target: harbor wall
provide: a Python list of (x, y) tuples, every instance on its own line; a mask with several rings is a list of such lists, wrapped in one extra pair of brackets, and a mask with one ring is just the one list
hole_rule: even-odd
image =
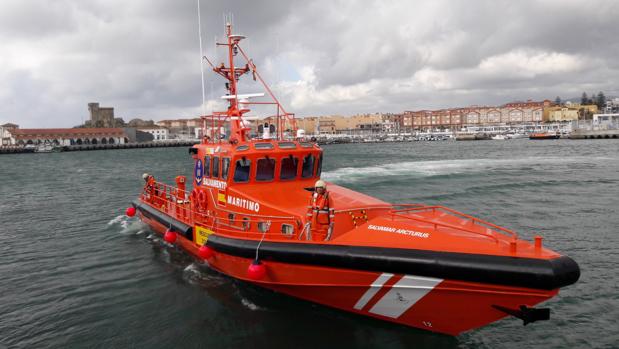
[[(196, 140), (197, 141), (179, 141), (157, 142), (132, 143), (112, 144), (98, 144), (76, 145), (65, 146), (57, 147), (58, 151), (86, 151), (99, 150), (122, 149), (150, 148), (173, 147), (180, 147), (191, 146), (200, 142)], [(31, 153), (35, 153), (35, 148), (28, 148), (17, 146), (9, 146), (7, 147), (0, 147), (0, 154)]]

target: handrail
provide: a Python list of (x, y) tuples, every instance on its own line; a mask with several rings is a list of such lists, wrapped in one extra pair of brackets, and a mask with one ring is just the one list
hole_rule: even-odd
[[(496, 229), (500, 233), (501, 231), (504, 235), (508, 235), (514, 239), (518, 239), (518, 235), (513, 231), (508, 229), (480, 219), (455, 210), (442, 206), (435, 205), (433, 206), (428, 206), (417, 204), (412, 205), (393, 205), (396, 206), (404, 206), (407, 208), (393, 210), (390, 212), (394, 214), (414, 211), (431, 210), (434, 212), (438, 209), (470, 220), (473, 225), (478, 224), (485, 225), (492, 228)], [(458, 227), (458, 229), (463, 229), (462, 227)], [(433, 223), (435, 221), (428, 221)], [(443, 223), (437, 223), (440, 224), (445, 224)]]
[(518, 234), (510, 230), (480, 219), (443, 206), (430, 206), (422, 204), (414, 204), (391, 204), (391, 207), (385, 206), (373, 206), (359, 207), (341, 210), (336, 210), (335, 213), (342, 213), (363, 210), (369, 211), (371, 210), (390, 209), (389, 214), (396, 217), (413, 220), (420, 222), (431, 224), (437, 229), (440, 226), (457, 230), (490, 238), (499, 243), (499, 239), (495, 236), (490, 234), (477, 231), (465, 227), (423, 218), (402, 214), (416, 211), (437, 210), (442, 210), (470, 221), (474, 225), (486, 226), (486, 228), (495, 228), (491, 232), (507, 235), (515, 240)]
[(427, 223), (434, 225), (434, 229), (437, 230), (439, 226), (449, 228), (455, 229), (469, 233), (479, 235), (490, 238), (494, 240), (498, 243), (499, 239), (495, 236), (472, 230), (462, 227), (455, 226), (450, 224), (437, 222), (435, 221), (413, 217), (395, 213), (391, 213), (393, 216)]
[[(412, 220), (433, 225), (436, 231), (440, 226), (490, 238), (498, 243), (499, 239), (495, 234), (507, 235), (515, 240), (519, 237), (514, 231), (446, 207), (437, 205), (409, 204), (392, 204), (388, 206), (375, 206), (359, 207), (341, 210), (334, 210), (334, 213), (342, 213), (363, 210), (389, 210), (388, 213), (393, 217)], [(214, 211), (235, 214), (234, 218), (219, 217), (208, 212), (200, 212), (193, 210), (190, 201), (190, 192), (159, 182), (155, 182), (155, 189), (151, 194), (157, 198), (148, 204), (158, 209), (155, 203), (158, 199), (161, 204), (165, 204), (165, 212), (174, 207), (175, 212), (182, 212), (176, 217), (186, 222), (191, 216), (196, 216), (213, 219), (213, 226), (226, 226), (233, 229), (225, 229), (236, 233), (257, 234), (263, 233), (253, 232), (243, 226), (244, 224), (259, 223), (265, 220), (290, 223), (297, 227), (305, 220), (300, 216), (272, 216), (234, 211), (223, 208), (215, 201), (213, 188), (203, 188), (210, 191), (210, 200)], [(449, 213), (454, 216), (468, 220), (471, 224), (487, 228), (489, 232), (485, 233), (471, 229), (465, 226), (446, 223), (422, 217), (415, 214), (417, 212), (430, 211), (434, 213), (438, 210)], [(295, 236), (301, 239), (305, 233), (306, 223)], [(142, 198), (146, 200), (146, 186), (142, 193)], [(237, 219), (237, 214), (244, 217)], [(280, 236), (276, 232), (273, 236)], [(184, 199), (179, 201), (179, 197)]]
[(334, 213), (339, 213), (350, 212), (362, 210), (370, 211), (368, 210), (388, 209), (392, 209), (393, 207), (394, 206), (390, 206), (384, 205), (386, 206), (370, 206), (358, 208), (354, 208), (339, 210), (334, 210)]
[[(186, 190), (181, 190), (176, 187), (168, 185), (162, 182), (155, 182), (153, 191), (147, 194), (152, 195), (150, 200), (147, 199), (146, 186), (142, 191), (142, 200), (154, 208), (163, 210), (167, 213), (172, 209), (177, 213), (174, 217), (187, 222), (189, 217), (196, 216), (203, 217), (204, 220), (211, 218), (213, 223), (208, 225), (213, 227), (218, 226), (226, 226), (234, 229), (217, 228), (220, 230), (227, 230), (234, 233), (255, 234), (263, 235), (263, 232), (253, 232), (241, 225), (251, 223), (260, 223), (266, 220), (270, 221), (290, 223), (294, 226), (298, 226), (302, 222), (302, 218), (293, 216), (273, 216), (232, 211), (221, 207), (217, 203), (214, 198), (213, 188), (203, 188), (210, 191), (210, 200), (213, 208), (211, 212), (219, 212), (233, 214), (236, 216), (232, 219), (225, 217), (220, 217), (215, 214), (209, 214), (209, 212), (201, 212), (192, 209), (190, 198), (190, 192)], [(267, 236), (271, 235), (279, 237), (279, 233), (267, 233)], [(238, 222), (241, 226), (235, 226)], [(179, 200), (179, 198), (184, 198), (184, 200)], [(237, 218), (239, 215), (244, 217)]]
[[(247, 213), (236, 211), (229, 210), (221, 207), (214, 199), (213, 188), (205, 188), (203, 189), (211, 191), (210, 199), (213, 207), (217, 207), (217, 210), (228, 213), (239, 214), (246, 216), (252, 217), (274, 219), (282, 220), (283, 221), (299, 219), (301, 217), (289, 216), (274, 216), (257, 214)], [(171, 186), (166, 184), (162, 182), (155, 182), (155, 184), (163, 188), (163, 192), (166, 193), (166, 198), (164, 199), (160, 197), (162, 199), (173, 204), (177, 204), (170, 197), (174, 196), (170, 191), (182, 192), (187, 201), (190, 196), (190, 192), (185, 190), (181, 190), (176, 187)], [(204, 216), (204, 213), (196, 212), (189, 207), (187, 210), (195, 214)]]

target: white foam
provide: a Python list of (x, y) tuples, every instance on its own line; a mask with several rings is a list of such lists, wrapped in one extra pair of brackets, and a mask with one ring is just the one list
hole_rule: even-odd
[(185, 267), (184, 269), (184, 273), (195, 274), (199, 274), (201, 273), (196, 264), (192, 263)]
[(195, 263), (191, 263), (183, 269), (183, 279), (190, 283), (195, 284), (199, 284), (205, 287), (215, 287), (219, 286), (224, 283), (224, 279), (218, 276), (217, 274), (209, 273), (201, 269), (199, 265)]
[(483, 172), (491, 170), (515, 168), (515, 167), (549, 165), (557, 165), (569, 163), (576, 163), (589, 162), (593, 160), (610, 160), (606, 158), (579, 157), (529, 157), (525, 158), (503, 159), (490, 159), (486, 158), (474, 159), (444, 160), (414, 161), (395, 163), (391, 163), (374, 166), (362, 167), (345, 167), (323, 173), (322, 178), (334, 182), (355, 182), (369, 177), (378, 178), (389, 176), (408, 175), (412, 176), (425, 177), (465, 173)]
[(107, 224), (108, 226), (115, 225), (119, 225), (125, 229), (128, 223), (128, 217), (125, 215), (119, 215), (114, 218), (110, 220)]
[(264, 309), (260, 307), (253, 303), (247, 299), (243, 297), (241, 297), (241, 301), (242, 305), (249, 309), (253, 311), (257, 311), (262, 310)]

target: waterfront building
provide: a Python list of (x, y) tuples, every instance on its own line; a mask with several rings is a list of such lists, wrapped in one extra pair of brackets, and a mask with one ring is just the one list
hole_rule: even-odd
[(201, 130), (203, 126), (203, 120), (200, 118), (190, 118), (186, 119), (174, 119), (157, 121), (155, 124), (158, 126), (166, 128), (168, 131), (168, 139), (185, 139), (183, 140), (199, 139), (201, 135)]
[(318, 134), (319, 132), (318, 128), (319, 124), (319, 117), (315, 116), (307, 116), (305, 117), (295, 117), (297, 126), (299, 129), (303, 129), (306, 133), (307, 134)]
[(607, 114), (619, 113), (619, 98), (614, 98), (606, 101), (603, 112)]
[(331, 118), (321, 118), (319, 121), (319, 125), (318, 129), (320, 135), (335, 134), (336, 134), (336, 123), (335, 119)]
[(550, 107), (544, 108), (543, 115), (543, 122), (561, 122), (577, 120), (579, 119), (579, 108), (568, 106), (554, 106)]
[(156, 141), (160, 141), (167, 140), (169, 139), (169, 135), (168, 130), (167, 128), (161, 126), (153, 125), (154, 126), (142, 127), (138, 127), (137, 130), (148, 133), (153, 135), (153, 140)]
[(599, 109), (597, 105), (595, 104), (588, 104), (584, 105), (579, 103), (573, 103), (568, 101), (565, 104), (566, 107), (578, 109), (580, 113), (582, 119), (582, 114), (583, 112), (591, 116), (594, 114), (598, 113)]
[(537, 101), (529, 101), (523, 102), (514, 102), (499, 106), (473, 106), (462, 108), (454, 108), (434, 110), (405, 111), (403, 115), (403, 126), (406, 128), (418, 129), (441, 128), (458, 129), (465, 126), (488, 125), (534, 123), (543, 121), (543, 108), (551, 106), (551, 100)]
[(593, 124), (599, 128), (607, 128), (611, 127), (615, 129), (619, 128), (619, 113), (606, 113), (602, 114), (593, 114)]
[(11, 123), (5, 123), (7, 124), (0, 125), (0, 146), (7, 146), (11, 145), (11, 131), (15, 129), (19, 128), (19, 126), (15, 124)]
[(50, 144), (62, 146), (89, 144), (122, 144), (130, 142), (128, 137), (122, 128), (60, 128), (38, 129), (20, 129), (19, 127), (10, 130), (9, 145), (44, 144)]

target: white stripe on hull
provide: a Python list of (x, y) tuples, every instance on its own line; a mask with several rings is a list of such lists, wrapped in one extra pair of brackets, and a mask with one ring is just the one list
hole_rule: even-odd
[(392, 286), (390, 290), (371, 308), (369, 312), (380, 315), (392, 318), (398, 318), (428, 293), (433, 290), (436, 285), (444, 280), (440, 279), (405, 275), (402, 279)]
[(354, 307), (357, 310), (361, 310), (382, 287), (393, 275), (389, 273), (382, 273), (370, 286), (363, 296), (360, 298)]

